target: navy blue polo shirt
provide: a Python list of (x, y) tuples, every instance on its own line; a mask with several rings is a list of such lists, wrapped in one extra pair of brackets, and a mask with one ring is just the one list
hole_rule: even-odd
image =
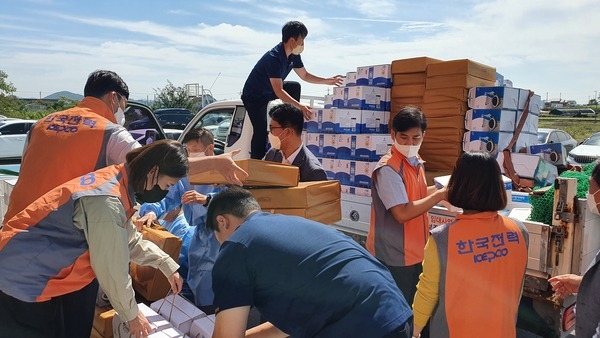
[(383, 337), (406, 322), (412, 315), (412, 311), (386, 268), (363, 248), (348, 236), (322, 224), (299, 217), (255, 212), (222, 245), (213, 269), (213, 290), (215, 294), (214, 302), (217, 312), (241, 306), (255, 306), (265, 318), (281, 330), (295, 338), (308, 337)]
[(283, 42), (281, 42), (262, 56), (251, 71), (247, 79), (243, 88), (242, 95), (252, 99), (258, 99), (271, 100), (276, 98), (270, 82), (270, 78), (281, 78), (282, 82), (286, 78), (293, 68), (304, 68), (300, 55), (290, 54), (289, 58), (286, 58)]

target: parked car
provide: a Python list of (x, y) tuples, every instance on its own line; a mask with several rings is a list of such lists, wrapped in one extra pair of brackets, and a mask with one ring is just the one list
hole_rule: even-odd
[(191, 121), (194, 116), (193, 114), (162, 114), (160, 115), (156, 115), (157, 119), (163, 128), (178, 129), (182, 130), (185, 129), (186, 125)]
[(556, 129), (542, 128), (538, 128), (538, 140), (539, 144), (554, 143), (561, 143), (565, 149), (565, 153), (569, 153), (571, 150), (577, 146), (577, 141), (570, 135), (566, 132), (562, 130)]
[(0, 120), (0, 159), (20, 159), (22, 156), (24, 146), (28, 132), (36, 121), (34, 120), (12, 119), (7, 119)]
[(593, 134), (579, 145), (574, 148), (568, 155), (567, 160), (569, 164), (574, 165), (583, 165), (588, 164), (594, 162), (600, 158), (600, 132), (598, 132)]
[(193, 116), (196, 115), (189, 110), (184, 108), (159, 108), (161, 109), (157, 109), (153, 112), (156, 117), (160, 115), (169, 114), (174, 114), (191, 115)]
[[(155, 129), (134, 129), (129, 131), (133, 138), (137, 141), (142, 145), (149, 144), (158, 139), (157, 132)], [(180, 129), (163, 129), (166, 136), (169, 139), (177, 140), (182, 133), (184, 131)]]
[[(192, 119), (196, 115), (187, 109), (179, 108), (164, 108), (155, 110), (153, 113), (156, 119), (162, 128), (177, 129), (185, 130), (185, 127)], [(130, 121), (126, 124), (127, 130), (140, 129), (147, 129), (154, 128), (150, 119), (146, 116), (141, 116), (141, 118)]]

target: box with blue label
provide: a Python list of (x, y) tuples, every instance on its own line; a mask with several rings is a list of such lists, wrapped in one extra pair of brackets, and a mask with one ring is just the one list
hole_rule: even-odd
[(330, 134), (320, 134), (319, 139), (319, 144), (321, 148), (322, 146), (322, 157), (329, 158), (335, 158), (337, 157), (337, 153), (336, 136), (338, 135)]
[[(537, 132), (539, 124), (539, 114), (535, 114), (530, 111), (527, 116), (524, 124), (522, 128), (522, 132), (533, 133), (537, 134)], [(523, 112), (524, 111), (518, 111), (517, 113), (516, 120), (516, 124), (518, 124), (522, 116)]]
[(565, 149), (562, 145), (562, 143), (548, 143), (546, 144), (530, 145), (528, 148), (528, 153), (533, 155), (537, 155), (541, 157), (547, 161), (555, 165), (563, 165), (563, 166), (567, 164), (566, 159), (566, 154)]
[(388, 133), (388, 124), (390, 112), (386, 111), (362, 110), (361, 113), (361, 122), (360, 133), (374, 133), (376, 134), (381, 133), (383, 134)]
[(514, 131), (517, 111), (512, 110), (490, 109), (469, 109), (465, 115), (465, 129), (473, 131), (491, 131), (495, 132), (499, 131), (512, 132)]
[(322, 134), (316, 133), (307, 133), (306, 138), (305, 144), (308, 149), (317, 157), (323, 157), (323, 152), (322, 154), (323, 149), (321, 144), (320, 143), (320, 135)]
[(356, 148), (354, 157), (356, 160), (367, 161), (378, 161), (390, 148), (393, 143), (392, 139), (390, 135), (376, 134), (360, 134), (356, 136)]
[(364, 188), (345, 185), (341, 185), (341, 192), (347, 194), (355, 195), (358, 196), (371, 197), (371, 189), (369, 188)]
[(319, 158), (319, 160), (324, 169), (326, 173), (328, 181), (329, 180), (335, 180), (337, 167), (336, 166), (336, 161), (338, 160), (331, 158)]
[(332, 99), (332, 106), (338, 108), (343, 108), (347, 106), (348, 104), (348, 87), (335, 87), (333, 88)]
[(356, 80), (357, 82), (357, 72), (347, 72), (344, 81), (343, 85), (347, 87), (355, 86), (357, 85)]
[(361, 86), (356, 86), (354, 87), (348, 87), (344, 88), (343, 98), (341, 107), (346, 108), (369, 110), (390, 111), (390, 98), (391, 92), (389, 88)]
[(468, 99), (468, 104), (470, 108), (477, 109), (499, 109), (520, 110), (524, 110), (529, 91), (523, 89), (499, 86), (500, 87), (474, 87), (469, 90)]
[(355, 161), (355, 171), (354, 186), (358, 187), (367, 188), (371, 188), (371, 176), (373, 171), (377, 164), (377, 162), (371, 162)]
[(356, 135), (348, 134), (338, 134), (336, 142), (337, 150), (337, 158), (342, 159), (350, 160), (354, 159), (355, 152), (356, 148), (355, 144), (356, 142)]
[(324, 108), (332, 108), (333, 106), (333, 94), (328, 94), (324, 96)]
[(495, 132), (473, 131), (468, 131), (464, 133), (463, 142), (463, 151), (484, 151), (489, 153), (494, 156), (506, 148), (512, 139), (513, 133), (503, 132)]
[(356, 86), (376, 86), (380, 87), (389, 88), (392, 86), (392, 81), (391, 64), (383, 64), (381, 65), (377, 65), (357, 67), (357, 71)]
[[(443, 176), (433, 177), (434, 184), (438, 190), (448, 185), (449, 180), (451, 176), (452, 175), (445, 175)], [(507, 197), (507, 200), (510, 201), (512, 197), (512, 180), (509, 178), (503, 175), (501, 175)]]
[(324, 109), (318, 108), (311, 108), (311, 110), (312, 114), (310, 119), (305, 121), (304, 124), (304, 128), (305, 128), (307, 132), (314, 133), (319, 133), (320, 131), (320, 122), (322, 118), (322, 110)]
[(336, 168), (335, 171), (335, 179), (341, 182), (340, 184), (354, 186), (355, 170), (355, 161), (337, 159), (335, 161)]
[[(336, 108), (332, 109), (333, 123), (333, 133), (338, 134), (355, 134), (360, 133), (361, 123), (361, 111), (354, 109), (343, 109)], [(323, 126), (324, 132), (329, 132), (329, 125), (324, 123)]]

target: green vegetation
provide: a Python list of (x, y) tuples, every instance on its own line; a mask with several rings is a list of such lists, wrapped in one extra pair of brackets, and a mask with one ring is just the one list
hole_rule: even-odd
[(547, 128), (560, 129), (565, 131), (568, 133), (579, 142), (583, 141), (592, 134), (600, 131), (600, 118), (576, 117), (553, 117), (545, 115), (541, 115), (539, 121), (539, 128)]

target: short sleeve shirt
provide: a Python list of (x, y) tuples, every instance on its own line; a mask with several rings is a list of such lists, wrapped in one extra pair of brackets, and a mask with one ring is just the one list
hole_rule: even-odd
[(399, 327), (412, 316), (412, 312), (386, 268), (355, 241), (338, 231), (316, 222), (297, 217), (255, 212), (222, 245), (213, 270), (213, 287), (217, 312), (241, 306), (255, 306), (265, 318), (281, 330), (294, 337), (381, 337)]
[(279, 78), (284, 81), (293, 68), (303, 68), (304, 66), (300, 55), (291, 54), (286, 58), (284, 47), (282, 42), (263, 55), (256, 64), (250, 73), (243, 88), (242, 94), (249, 98), (266, 98), (271, 99), (275, 96), (270, 80), (272, 78)]

